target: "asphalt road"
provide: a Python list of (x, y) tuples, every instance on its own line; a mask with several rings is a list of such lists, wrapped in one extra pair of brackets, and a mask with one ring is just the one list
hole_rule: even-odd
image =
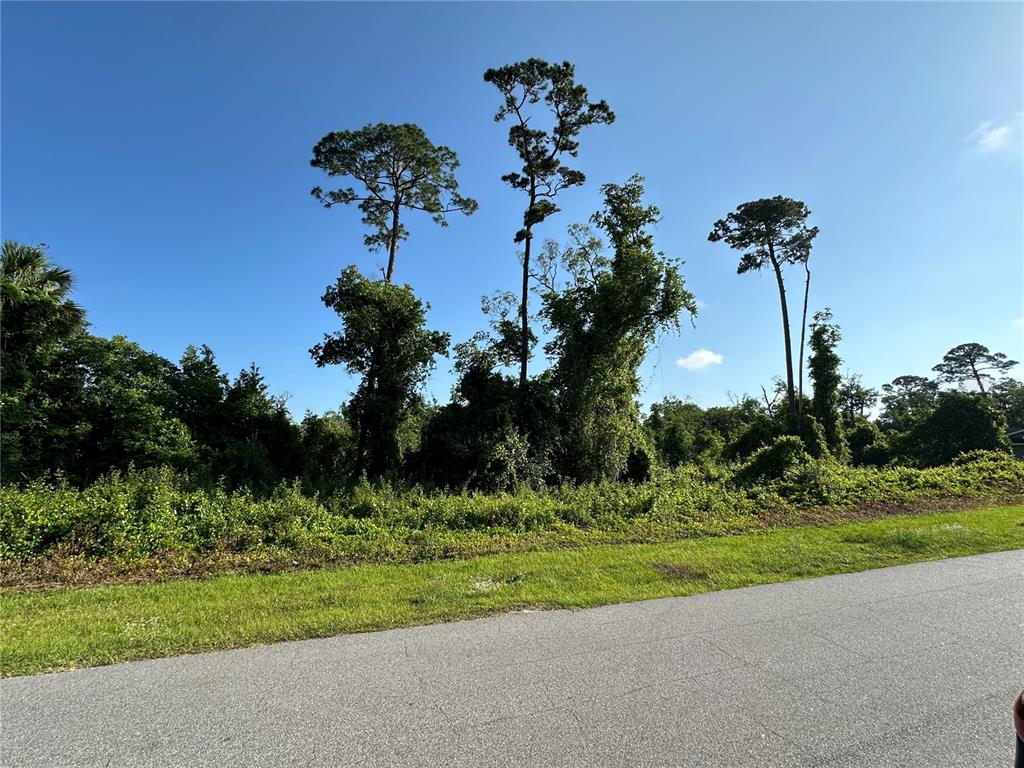
[(970, 766), (1009, 766), (1012, 752), (1011, 699), (1024, 684), (1024, 550), (775, 585), (577, 611), (520, 613), (481, 620), (275, 645), (9, 680), (0, 683), (3, 765), (8, 766), (543, 766)]

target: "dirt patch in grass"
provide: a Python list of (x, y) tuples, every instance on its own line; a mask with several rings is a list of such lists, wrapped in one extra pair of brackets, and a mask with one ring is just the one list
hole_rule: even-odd
[(841, 522), (854, 522), (888, 517), (930, 513), (960, 511), (990, 507), (994, 504), (1015, 506), (1024, 503), (1024, 495), (1009, 495), (996, 498), (976, 498), (955, 496), (937, 497), (909, 502), (889, 502), (885, 501), (865, 502), (849, 507), (831, 507), (807, 508), (794, 511), (781, 510), (776, 514), (762, 514), (759, 518), (769, 526), (781, 525), (792, 526), (813, 526), (828, 525)]
[(302, 570), (353, 565), (358, 562), (348, 558), (287, 553), (246, 553), (218, 552), (191, 555), (177, 552), (167, 553), (135, 560), (100, 559), (92, 560), (80, 557), (50, 557), (20, 562), (0, 561), (0, 591), (42, 591), (54, 589), (112, 585), (143, 584), (170, 581), (202, 579), (220, 575), (251, 573), (273, 574)]
[(706, 580), (711, 576), (708, 572), (686, 563), (659, 563), (651, 565), (653, 569), (665, 577), (681, 581), (685, 581), (689, 582)]

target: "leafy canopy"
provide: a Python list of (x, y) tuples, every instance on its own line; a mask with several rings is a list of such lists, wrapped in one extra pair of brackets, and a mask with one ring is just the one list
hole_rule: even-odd
[(847, 425), (851, 425), (858, 419), (865, 419), (868, 411), (878, 402), (879, 394), (877, 390), (864, 386), (860, 375), (854, 374), (843, 378), (839, 391), (840, 402), (839, 406)]
[(1009, 452), (1009, 443), (1006, 433), (1007, 423), (1004, 415), (990, 398), (955, 391), (941, 393), (935, 408), (896, 441), (898, 455), (902, 462), (922, 466), (937, 466), (951, 462), (961, 454), (979, 450)]
[(905, 375), (897, 377), (890, 383), (882, 385), (881, 401), (883, 409), (879, 417), (879, 423), (883, 428), (904, 432), (935, 409), (939, 395), (939, 385), (936, 381), (916, 375)]
[(985, 382), (994, 379), (993, 374), (1004, 373), (1018, 364), (1003, 353), (991, 353), (987, 347), (978, 343), (966, 343), (953, 348), (944, 355), (942, 362), (934, 366), (932, 370), (938, 373), (941, 381), (948, 383), (961, 384), (969, 383), (976, 384), (980, 392), (986, 393)]
[(1009, 427), (1014, 428), (1024, 427), (1024, 382), (1008, 377), (997, 382), (990, 388), (989, 393), (1003, 412), (1007, 420)]
[(819, 231), (817, 227), (808, 227), (806, 223), (810, 211), (804, 202), (780, 196), (740, 204), (736, 210), (716, 222), (708, 238), (711, 242), (725, 241), (731, 248), (742, 252), (737, 270), (738, 274), (761, 269), (770, 264), (792, 264), (805, 263), (810, 255), (812, 243)]
[[(615, 115), (605, 101), (589, 102), (586, 87), (575, 82), (574, 66), (568, 61), (552, 64), (537, 58), (531, 58), (525, 61), (486, 70), (484, 80), (498, 88), (504, 101), (495, 114), (496, 123), (512, 117), (508, 140), (509, 144), (518, 154), (522, 163), (521, 171), (505, 174), (501, 179), (512, 187), (530, 193), (530, 204), (524, 214), (524, 227), (515, 235), (515, 243), (527, 239), (530, 228), (558, 210), (552, 199), (563, 189), (584, 184), (585, 176), (581, 171), (563, 165), (559, 155), (577, 156), (579, 145), (577, 137), (582, 129), (590, 125), (613, 123)], [(553, 126), (547, 131), (536, 126), (537, 119), (529, 114), (531, 106), (544, 102), (554, 120)]]
[(337, 204), (359, 203), (364, 223), (372, 230), (363, 240), (370, 250), (388, 249), (391, 257), (386, 278), (390, 280), (397, 242), (408, 238), (408, 231), (399, 218), (401, 208), (425, 212), (439, 225), (447, 227), (447, 214), (456, 211), (469, 215), (478, 209), (477, 201), (459, 194), (455, 171), (460, 166), (455, 152), (445, 146), (435, 146), (419, 126), (412, 124), (396, 125), (379, 123), (354, 131), (338, 131), (327, 134), (314, 147), (311, 165), (322, 170), (330, 177), (349, 177), (361, 183), (363, 190), (346, 187), (325, 191), (317, 185), (310, 193), (327, 208)]

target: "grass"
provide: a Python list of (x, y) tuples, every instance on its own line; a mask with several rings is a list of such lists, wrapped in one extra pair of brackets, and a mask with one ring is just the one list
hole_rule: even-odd
[(0, 644), (0, 672), (7, 677), (147, 658), (459, 619), (526, 608), (577, 608), (747, 586), (977, 553), (1024, 548), (1024, 505), (905, 516), (816, 527), (782, 528), (733, 536), (693, 539), (664, 544), (622, 545), (542, 552), (528, 552), (408, 565), (362, 565), (341, 569), (292, 572), (269, 575), (230, 575), (198, 580), (33, 592), (6, 591), (0, 597), (4, 630)]

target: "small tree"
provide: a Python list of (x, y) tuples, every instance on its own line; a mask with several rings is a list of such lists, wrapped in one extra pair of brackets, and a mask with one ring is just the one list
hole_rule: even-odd
[[(224, 406), (224, 401), (228, 386), (227, 378), (220, 369), (211, 348), (205, 344), (200, 348), (191, 345), (186, 348), (179, 362), (172, 384), (177, 395), (175, 414), (188, 428), (196, 442), (200, 461), (200, 471), (214, 467), (228, 440), (227, 430), (230, 426)], [(217, 480), (216, 474), (209, 479)]]
[(841, 338), (840, 328), (833, 323), (831, 311), (827, 308), (814, 314), (810, 342), (809, 374), (813, 384), (812, 411), (823, 429), (829, 451), (837, 460), (844, 461), (849, 457), (839, 407), (841, 378), (839, 368), (841, 361), (835, 350)]
[(847, 431), (846, 435), (852, 463), (856, 466), (883, 466), (890, 458), (890, 448), (885, 436), (875, 423), (865, 420), (859, 420)]
[(330, 411), (321, 416), (307, 412), (301, 424), (303, 463), (303, 486), (309, 493), (319, 493), (326, 497), (343, 487), (352, 479), (353, 473), (350, 464), (353, 452), (354, 435), (351, 426), (341, 414)]
[(861, 382), (861, 376), (856, 374), (843, 377), (839, 390), (839, 407), (847, 426), (851, 426), (858, 420), (867, 418), (867, 412), (878, 402), (878, 391), (872, 388), (865, 387)]
[[(533, 233), (533, 228), (558, 210), (554, 201), (559, 192), (569, 187), (582, 185), (586, 178), (581, 171), (562, 165), (561, 156), (577, 157), (578, 145), (577, 138), (581, 130), (589, 125), (614, 122), (614, 114), (605, 101), (589, 102), (586, 87), (575, 82), (572, 63), (551, 64), (536, 57), (517, 63), (487, 70), (483, 79), (500, 90), (503, 101), (495, 116), (496, 122), (511, 118), (508, 143), (517, 152), (522, 163), (521, 171), (505, 174), (502, 179), (513, 188), (526, 193), (528, 202), (523, 217), (523, 225), (516, 233), (514, 242), (523, 243), (519, 349), (520, 385), (526, 384), (531, 342), (528, 307)], [(550, 132), (537, 127), (539, 116), (532, 107), (542, 101), (555, 122)]]
[(684, 402), (672, 396), (651, 405), (649, 414), (644, 423), (645, 427), (650, 434), (660, 462), (669, 467), (695, 461), (702, 452), (715, 446), (706, 427), (704, 411), (696, 403)]
[(905, 431), (932, 412), (937, 404), (939, 393), (939, 386), (937, 382), (928, 378), (914, 375), (906, 375), (895, 378), (891, 383), (883, 384), (881, 400), (883, 408), (878, 420), (881, 427), (888, 430)]
[(812, 243), (818, 232), (817, 227), (807, 227), (807, 221), (810, 211), (803, 202), (779, 196), (743, 203), (733, 212), (716, 222), (708, 238), (712, 242), (725, 241), (732, 249), (742, 251), (737, 273), (741, 274), (771, 266), (775, 275), (780, 299), (784, 337), (788, 410), (791, 417), (798, 413), (798, 399), (795, 385), (789, 314), (783, 271), (785, 265), (806, 264), (810, 256)]
[(167, 465), (185, 469), (191, 467), (195, 458), (195, 444), (185, 424), (174, 415), (177, 397), (174, 388), (176, 369), (173, 363), (122, 336), (107, 339), (82, 333), (75, 337), (56, 358), (54, 368), (62, 382), (60, 410), (49, 415), (48, 424), (51, 430), (49, 466), (63, 469), (75, 482), (89, 482), (111, 469), (125, 469), (131, 464), (140, 467)]
[(530, 379), (525, 388), (519, 387), (517, 378), (498, 370), (499, 360), (506, 352), (498, 326), (498, 340), (479, 332), (472, 340), (455, 345), (455, 381), (451, 401), (434, 413), (424, 426), (422, 442), (413, 462), (426, 482), (443, 487), (468, 487), (492, 491), (513, 491), (522, 485), (539, 486), (551, 473), (549, 453), (558, 431), (551, 394), (550, 371)]
[(986, 393), (985, 381), (993, 379), (993, 373), (1004, 373), (1016, 365), (1018, 361), (1010, 360), (1004, 353), (990, 353), (987, 347), (977, 343), (966, 343), (953, 348), (944, 355), (942, 362), (933, 367), (933, 371), (939, 373), (941, 381), (961, 385), (969, 382), (976, 384), (982, 394)]
[(219, 469), (231, 486), (245, 486), (258, 493), (268, 493), (282, 481), (298, 477), (302, 472), (301, 432), (289, 415), (284, 397), (271, 394), (260, 369), (254, 363), (241, 371), (225, 392), (223, 419), (226, 425)]
[(325, 335), (324, 341), (309, 350), (317, 365), (344, 364), (349, 372), (364, 377), (345, 412), (356, 432), (356, 467), (371, 477), (394, 474), (401, 460), (400, 427), (415, 405), (420, 387), (433, 365), (435, 355), (447, 354), (449, 334), (425, 329), (425, 306), (413, 293), (410, 287), (367, 279), (353, 265), (343, 271), (334, 285), (328, 287), (322, 299), (325, 305), (337, 312), (343, 323), (343, 331)]
[(447, 214), (454, 211), (470, 215), (478, 208), (475, 200), (459, 195), (455, 172), (459, 165), (455, 152), (444, 146), (434, 146), (420, 127), (413, 124), (396, 125), (380, 123), (354, 131), (338, 131), (327, 134), (314, 147), (311, 165), (326, 172), (328, 176), (348, 176), (361, 183), (365, 191), (359, 192), (350, 187), (325, 192), (317, 185), (310, 193), (326, 207), (357, 202), (363, 214), (363, 222), (373, 230), (363, 240), (371, 251), (388, 250), (388, 263), (384, 275), (384, 280), (391, 283), (399, 241), (408, 238), (408, 232), (400, 219), (402, 209), (427, 212), (438, 225), (447, 226)]
[(1024, 427), (1024, 382), (1008, 377), (997, 382), (989, 388), (989, 393), (1006, 417), (1008, 424), (1011, 428)]

